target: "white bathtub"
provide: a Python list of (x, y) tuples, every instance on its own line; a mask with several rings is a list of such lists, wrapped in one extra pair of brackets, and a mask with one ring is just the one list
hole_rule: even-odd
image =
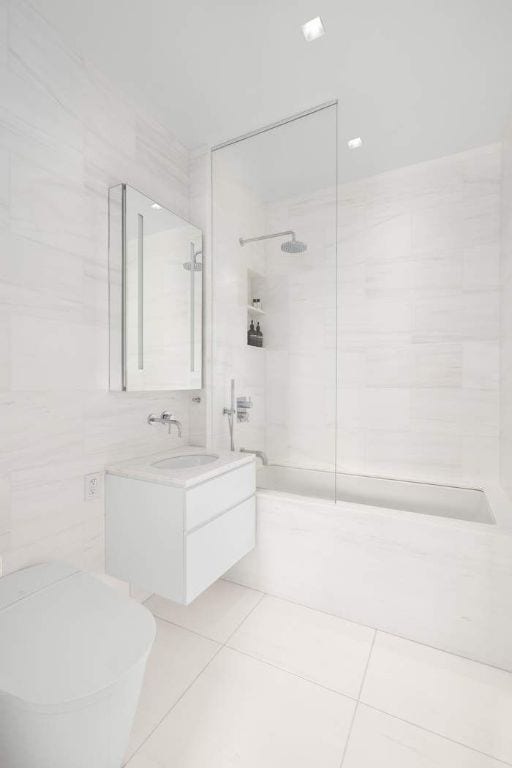
[(485, 493), (482, 489), (401, 480), (343, 473), (336, 474), (323, 471), (300, 469), (273, 465), (264, 467), (258, 470), (257, 481), (258, 487), (262, 489), (293, 493), (321, 499), (332, 500), (336, 497), (338, 502), (349, 502), (423, 514), (432, 515), (494, 525), (496, 521)]
[(477, 489), (339, 474), (337, 478), (338, 503), (332, 502), (334, 482), (329, 473), (269, 466), (259, 472), (257, 502), (257, 547), (226, 575), (235, 582), (398, 635), (512, 671), (512, 516), (509, 501), (498, 486)]

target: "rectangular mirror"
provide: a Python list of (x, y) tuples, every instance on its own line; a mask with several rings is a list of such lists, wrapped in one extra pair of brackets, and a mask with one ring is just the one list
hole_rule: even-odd
[(109, 190), (110, 371), (110, 388), (116, 390), (146, 391), (200, 389), (202, 384), (202, 231), (140, 192), (125, 184), (121, 184)]

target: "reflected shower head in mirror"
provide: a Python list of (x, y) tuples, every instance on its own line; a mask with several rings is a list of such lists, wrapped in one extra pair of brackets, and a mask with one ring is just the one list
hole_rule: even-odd
[(239, 243), (243, 247), (246, 243), (260, 241), (273, 238), (291, 236), (291, 239), (286, 241), (281, 244), (281, 250), (286, 253), (304, 253), (307, 249), (307, 244), (296, 239), (295, 232), (290, 230), (251, 238), (239, 238)]
[(202, 262), (196, 260), (198, 256), (202, 256), (202, 251), (191, 251), (191, 257), (189, 261), (183, 263), (183, 268), (187, 271), (191, 271), (202, 272)]

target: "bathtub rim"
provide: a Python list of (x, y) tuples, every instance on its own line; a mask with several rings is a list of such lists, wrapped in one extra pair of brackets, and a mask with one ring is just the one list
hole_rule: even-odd
[[(328, 507), (351, 508), (355, 511), (363, 511), (414, 520), (435, 523), (450, 527), (477, 527), (481, 530), (491, 532), (503, 532), (512, 533), (512, 504), (510, 499), (498, 482), (490, 481), (476, 485), (469, 485), (461, 481), (447, 482), (437, 479), (422, 480), (355, 472), (351, 473), (344, 471), (335, 474), (377, 480), (382, 480), (474, 491), (483, 493), (494, 520), (493, 522), (484, 522), (398, 509), (384, 506), (359, 503), (359, 502), (330, 499), (285, 491), (256, 487), (257, 496), (275, 496), (292, 500), (300, 499), (302, 503)], [(311, 471), (304, 468), (288, 467), (281, 465), (273, 464), (268, 466), (285, 469), (298, 469), (304, 471)], [(312, 471), (328, 472), (316, 469)]]

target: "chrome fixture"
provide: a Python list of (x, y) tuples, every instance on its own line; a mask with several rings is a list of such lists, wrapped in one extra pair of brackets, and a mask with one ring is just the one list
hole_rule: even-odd
[(253, 454), (256, 456), (261, 459), (263, 465), (266, 466), (268, 465), (268, 461), (266, 453), (260, 450), (253, 450), (244, 448), (240, 448), (239, 451), (240, 452), (244, 453)]
[(182, 435), (182, 427), (181, 422), (173, 418), (172, 414), (167, 411), (163, 411), (159, 417), (154, 414), (150, 414), (147, 418), (147, 423), (151, 425), (158, 423), (163, 424), (168, 426), (168, 431), (170, 435), (171, 432), (171, 427), (173, 424), (176, 425), (178, 432), (178, 436), (181, 437)]
[(234, 443), (234, 426), (235, 404), (235, 380), (231, 378), (231, 384), (230, 407), (228, 408), (224, 407), (223, 414), (228, 416), (228, 420), (230, 436), (230, 450), (233, 451), (235, 450)]
[(202, 256), (202, 250), (195, 251), (195, 247), (193, 241), (190, 244), (190, 260), (183, 263), (183, 268), (187, 271), (196, 271), (201, 272), (203, 267), (202, 262), (197, 260), (197, 256)]
[(196, 324), (195, 313), (196, 310), (195, 291), (196, 290), (194, 272), (202, 272), (202, 265), (201, 261), (197, 261), (197, 257), (202, 255), (202, 250), (196, 250), (194, 242), (190, 241), (190, 260), (183, 263), (183, 268), (190, 273), (190, 368), (191, 372), (195, 372), (195, 328)]
[(286, 241), (281, 244), (281, 251), (288, 253), (304, 253), (307, 249), (307, 244), (296, 239), (295, 231), (290, 230), (249, 238), (239, 238), (240, 245), (243, 246), (249, 242), (253, 242), (280, 237), (286, 237), (291, 236), (291, 239)]
[(242, 423), (243, 422), (249, 422), (249, 415), (248, 411), (254, 406), (250, 397), (241, 396), (237, 398), (236, 403), (236, 407), (237, 421)]
[(201, 396), (196, 396), (192, 397), (192, 402), (197, 403), (201, 403)]

